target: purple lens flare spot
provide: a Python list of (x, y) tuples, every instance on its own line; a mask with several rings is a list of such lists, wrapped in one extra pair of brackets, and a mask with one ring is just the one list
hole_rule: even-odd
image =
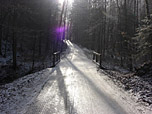
[(66, 25), (65, 27), (57, 27), (56, 30), (57, 33), (62, 33), (66, 31), (67, 29)]
[(68, 28), (67, 26), (63, 26), (61, 27), (57, 27), (56, 30), (57, 39), (61, 39), (59, 40), (63, 39), (61, 40), (65, 39), (62, 37), (66, 37), (64, 35), (66, 31)]

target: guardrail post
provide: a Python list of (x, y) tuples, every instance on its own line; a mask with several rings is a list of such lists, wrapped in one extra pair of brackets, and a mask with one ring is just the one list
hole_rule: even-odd
[(59, 58), (59, 54), (57, 54), (57, 56), (58, 60), (56, 61), (59, 61), (60, 59)]
[(100, 66), (101, 69), (102, 66), (102, 59), (101, 61), (102, 57), (100, 54), (100, 64), (99, 62)]
[(95, 54), (93, 52), (93, 60), (95, 60)]
[(53, 67), (55, 67), (55, 54), (53, 52)]
[(53, 54), (53, 63), (52, 67), (55, 67), (57, 63), (58, 64), (60, 61), (60, 52), (56, 52), (54, 53)]
[(98, 62), (98, 58), (96, 54), (96, 62)]
[(61, 59), (61, 54), (59, 52), (59, 62)]
[(97, 65), (98, 63), (99, 67), (103, 68), (102, 67), (102, 55), (101, 54), (94, 51), (93, 54), (93, 60)]

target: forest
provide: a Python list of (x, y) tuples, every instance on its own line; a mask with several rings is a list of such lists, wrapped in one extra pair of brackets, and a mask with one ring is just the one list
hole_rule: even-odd
[(3, 114), (84, 114), (149, 114), (152, 112), (152, 0), (0, 0), (0, 113)]
[(33, 0), (29, 1), (23, 0), (22, 1), (18, 0), (13, 1), (11, 0), (1, 0), (0, 7), (0, 35), (0, 50), (1, 60), (0, 58), (1, 66), (1, 75), (5, 74), (9, 79), (30, 73), (37, 69), (43, 69), (51, 66), (53, 60), (52, 57), (52, 53), (59, 51), (63, 52), (64, 39), (70, 40), (75, 43), (82, 46), (87, 48), (100, 55), (98, 58), (98, 62), (100, 63), (100, 67), (103, 68), (104, 64), (109, 64), (112, 66), (117, 66), (126, 69), (130, 71), (134, 71), (138, 69), (145, 64), (151, 64), (152, 58), (152, 20), (151, 16), (152, 10), (151, 0), (76, 0), (72, 3), (66, 0), (60, 5), (57, 0)]
[(101, 54), (101, 62), (106, 62), (118, 66), (122, 67), (131, 71), (133, 71), (142, 64), (147, 63), (152, 61), (152, 21), (151, 17), (152, 9), (152, 0), (89, 0), (91, 1), (83, 0), (78, 0), (74, 2), (72, 12), (71, 10), (72, 34), (73, 34), (72, 41), (77, 43), (90, 49)]
[(58, 5), (58, 1), (54, 0), (33, 0), (29, 1), (23, 0), (22, 1), (18, 0), (13, 1), (11, 0), (1, 0), (0, 7), (0, 32), (1, 36), (0, 39), (1, 71), (1, 75), (9, 70), (16, 73), (17, 70), (25, 70), (31, 73), (35, 68), (33, 67), (39, 67), (42, 69), (51, 65), (53, 52), (62, 51), (63, 46), (65, 38), (77, 44), (87, 48), (101, 55), (98, 59), (100, 60), (100, 65), (102, 68), (103, 64), (110, 64), (114, 66), (118, 66), (131, 71), (134, 71), (144, 64), (151, 64), (152, 58), (152, 20), (151, 16), (152, 10), (151, 0), (75, 0), (71, 8), (69, 1), (65, 0), (63, 4)]
[(0, 79), (2, 83), (8, 82), (17, 78), (21, 75), (23, 76), (30, 73), (35, 72), (34, 70), (41, 70), (47, 67), (50, 67), (52, 63), (52, 53), (61, 50), (61, 44), (63, 43), (61, 39), (61, 34), (56, 32), (57, 27), (60, 28), (63, 21), (62, 17), (64, 12), (61, 13), (61, 5), (58, 5), (58, 1), (54, 0), (29, 0), (31, 1), (23, 0), (1, 0), (0, 3)]

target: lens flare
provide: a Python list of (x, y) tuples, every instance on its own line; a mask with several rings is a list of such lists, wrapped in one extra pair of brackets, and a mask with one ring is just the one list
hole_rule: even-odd
[(65, 27), (60, 27), (56, 28), (56, 33), (61, 33), (66, 32), (67, 28), (66, 25)]

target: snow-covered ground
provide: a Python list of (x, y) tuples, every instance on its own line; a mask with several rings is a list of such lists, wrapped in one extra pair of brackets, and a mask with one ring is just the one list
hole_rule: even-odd
[(49, 68), (39, 72), (26, 76), (17, 80), (12, 83), (1, 86), (0, 87), (0, 114), (16, 114), (20, 112), (20, 110), (22, 110), (26, 108), (26, 106), (32, 102), (34, 98), (36, 98), (39, 93), (43, 87), (46, 82), (51, 78), (52, 78), (52, 72), (56, 69), (49, 69)]
[[(98, 68), (99, 72), (106, 74), (115, 84), (121, 88), (122, 88), (127, 91), (138, 99), (138, 101), (146, 106), (148, 106), (152, 108), (152, 76), (151, 78), (152, 72), (152, 65), (151, 63), (147, 63), (143, 65), (137, 70), (133, 71), (135, 72), (130, 72), (130, 71), (118, 66), (114, 65), (109, 62), (102, 61), (102, 66), (108, 70), (103, 70)], [(85, 48), (81, 47), (86, 55), (91, 61), (92, 59), (92, 50), (89, 50)]]
[(107, 76), (107, 75), (97, 71), (96, 65), (86, 57), (83, 51), (78, 46), (71, 43), (72, 42), (66, 41), (69, 47), (67, 56), (65, 56), (57, 66), (56, 68), (52, 69), (46, 69), (40, 72), (26, 76), (9, 84), (0, 87), (0, 108), (1, 114), (67, 114), (65, 113), (74, 114), (151, 114), (152, 110), (148, 109), (140, 104), (136, 103), (136, 99), (132, 97), (126, 92), (116, 86)]

